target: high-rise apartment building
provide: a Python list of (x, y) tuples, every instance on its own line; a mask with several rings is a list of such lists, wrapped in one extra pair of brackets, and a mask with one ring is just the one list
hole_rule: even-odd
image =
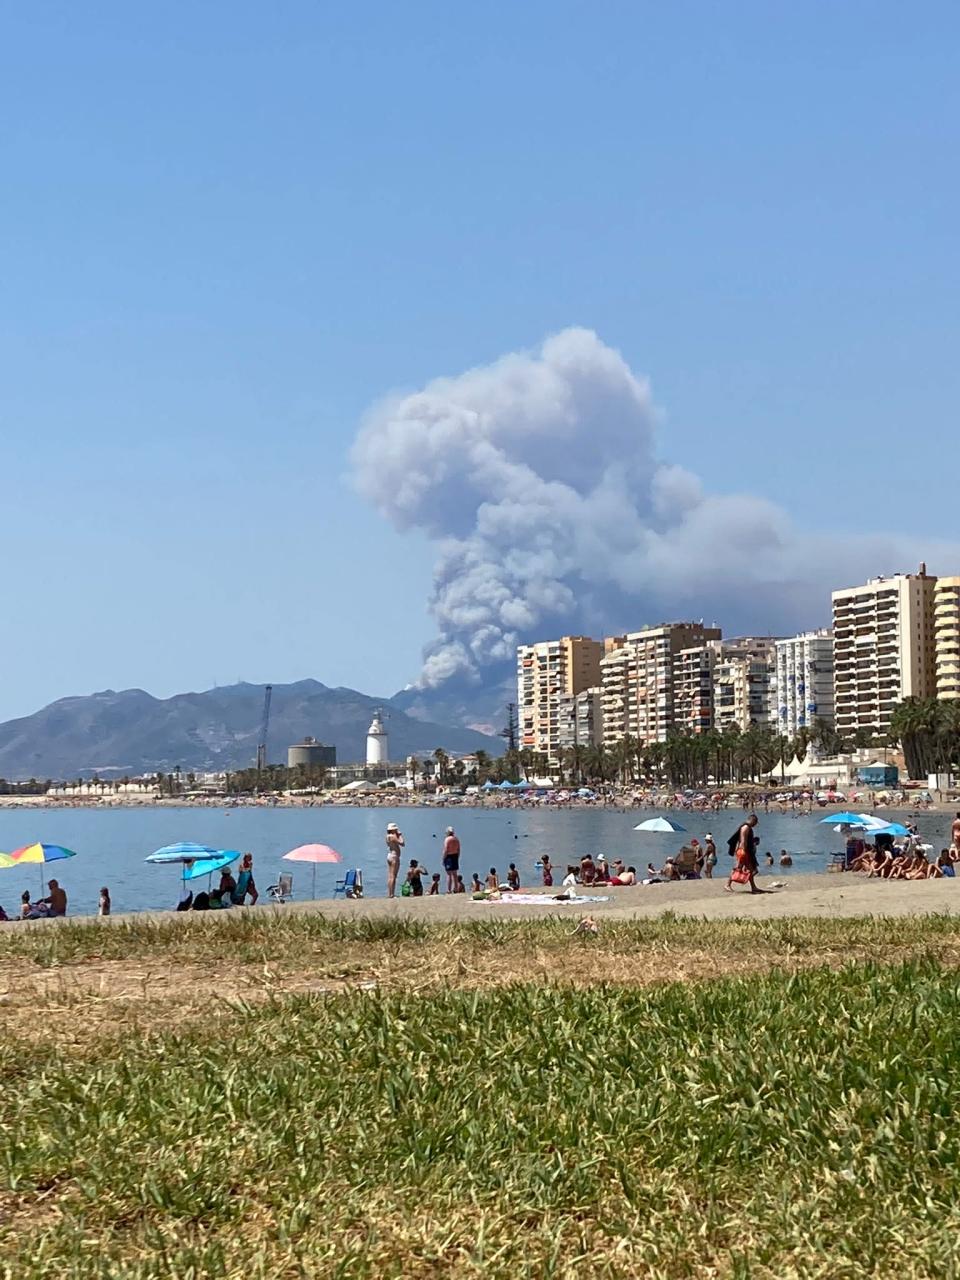
[(708, 640), (720, 640), (721, 630), (690, 622), (651, 627), (609, 640), (606, 654), (600, 663), (601, 677), (604, 745), (612, 745), (628, 735), (646, 743), (665, 740), (670, 730), (676, 727), (675, 666), (680, 651), (704, 645)]
[(713, 672), (713, 726), (720, 731), (734, 724), (744, 732), (753, 726), (772, 726), (774, 719), (775, 655), (776, 639), (744, 637), (725, 641), (721, 644)]
[(777, 732), (793, 739), (802, 729), (811, 729), (815, 721), (820, 720), (832, 729), (835, 722), (834, 697), (834, 643), (832, 634), (827, 628), (776, 641), (776, 671), (775, 692)]
[(936, 695), (936, 662), (934, 638), (934, 592), (937, 578), (927, 575), (923, 564), (918, 573), (873, 579), (864, 585), (832, 592), (834, 644), (835, 722), (838, 733), (850, 742), (860, 730), (875, 734), (887, 731), (894, 706), (905, 697), (931, 697)]
[(673, 672), (674, 725), (679, 732), (687, 734), (705, 734), (713, 728), (714, 718), (714, 672), (722, 641), (711, 640), (702, 644), (680, 650), (674, 657)]
[(598, 747), (603, 741), (602, 691), (597, 685), (576, 693), (560, 695), (557, 700), (558, 719), (557, 732), (557, 745), (561, 752), (577, 747)]
[(560, 739), (559, 699), (566, 695), (575, 695), (600, 684), (600, 661), (604, 651), (604, 642), (581, 636), (565, 636), (558, 640), (520, 646), (517, 652), (518, 712), (520, 746), (544, 754), (550, 766), (555, 767), (559, 761)]
[(960, 700), (960, 576), (937, 578), (934, 590), (934, 626), (936, 693), (937, 698), (943, 700)]

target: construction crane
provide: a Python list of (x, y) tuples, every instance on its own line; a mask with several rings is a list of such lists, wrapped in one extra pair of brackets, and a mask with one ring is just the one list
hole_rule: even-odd
[(267, 743), (272, 695), (272, 685), (265, 686), (262, 719), (257, 748), (256, 768), (259, 774), (265, 769), (267, 762)]

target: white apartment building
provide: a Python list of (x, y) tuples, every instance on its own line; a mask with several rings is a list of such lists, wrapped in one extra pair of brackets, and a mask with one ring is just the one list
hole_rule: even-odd
[(776, 641), (775, 691), (777, 732), (793, 739), (801, 729), (810, 729), (818, 719), (833, 729), (835, 721), (834, 700), (834, 643), (832, 633), (826, 628)]
[(960, 577), (952, 576), (937, 578), (934, 590), (934, 632), (936, 667), (936, 695), (939, 700), (960, 700)]
[(602, 691), (598, 685), (574, 694), (560, 695), (557, 700), (558, 719), (557, 742), (561, 752), (577, 746), (588, 747), (599, 746), (603, 740)]
[(713, 726), (720, 731), (734, 724), (744, 732), (752, 726), (772, 726), (774, 722), (775, 678), (775, 638), (743, 637), (722, 642), (713, 670)]
[(611, 746), (628, 735), (646, 743), (663, 741), (676, 725), (675, 704), (675, 660), (682, 650), (694, 648), (721, 637), (721, 630), (690, 622), (651, 627), (607, 641), (607, 653), (600, 662), (604, 745)]
[(838, 733), (850, 742), (859, 730), (877, 734), (887, 731), (894, 706), (905, 697), (933, 697), (936, 692), (936, 662), (934, 636), (934, 592), (937, 578), (927, 575), (923, 564), (918, 573), (873, 579), (864, 585), (832, 592), (834, 645), (835, 723)]
[(560, 742), (560, 699), (600, 685), (600, 660), (604, 651), (604, 642), (581, 636), (565, 636), (558, 640), (520, 646), (517, 652), (517, 669), (519, 746), (545, 755), (550, 768), (555, 768), (559, 762)]

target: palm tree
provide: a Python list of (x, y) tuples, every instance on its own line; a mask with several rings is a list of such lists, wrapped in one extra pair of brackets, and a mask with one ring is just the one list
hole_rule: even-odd
[(438, 747), (433, 753), (433, 757), (435, 764), (437, 781), (442, 785), (446, 783), (447, 779), (447, 772), (450, 761), (448, 754), (442, 748)]

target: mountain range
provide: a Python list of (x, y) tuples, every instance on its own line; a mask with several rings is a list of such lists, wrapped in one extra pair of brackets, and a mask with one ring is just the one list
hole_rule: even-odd
[[(264, 686), (244, 683), (159, 699), (142, 690), (107, 691), (60, 699), (32, 715), (0, 724), (0, 776), (12, 780), (100, 776), (110, 778), (161, 770), (210, 771), (248, 767), (255, 763), (264, 697)], [(402, 694), (396, 700), (375, 698), (347, 688), (329, 688), (313, 679), (273, 687), (267, 760), (285, 764), (287, 746), (309, 736), (336, 747), (338, 762), (363, 761), (366, 733), (375, 709), (384, 709), (391, 761), (411, 755), (425, 756), (438, 747), (455, 754), (482, 750), (501, 755), (504, 741), (468, 728), (439, 724), (404, 710)]]

